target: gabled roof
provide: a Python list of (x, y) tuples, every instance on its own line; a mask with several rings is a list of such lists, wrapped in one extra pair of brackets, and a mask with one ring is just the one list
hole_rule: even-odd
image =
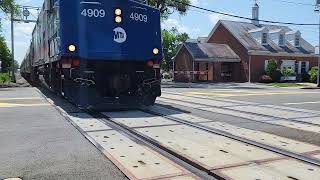
[(183, 44), (189, 52), (193, 57), (195, 61), (201, 61), (222, 62), (240, 62), (240, 58), (239, 57), (229, 46), (224, 44), (204, 43), (192, 42), (188, 41)]
[(213, 29), (208, 37), (208, 41), (209, 40), (217, 28), (221, 25), (223, 25), (248, 51), (252, 52), (256, 51), (258, 52), (273, 53), (289, 53), (310, 55), (314, 55), (314, 47), (301, 37), (301, 44), (303, 44), (302, 48), (297, 48), (293, 46), (288, 42), (286, 42), (285, 46), (281, 47), (274, 43), (271, 43), (267, 45), (263, 45), (258, 42), (250, 35), (249, 31), (261, 30), (265, 28), (270, 32), (277, 31), (280, 29), (285, 33), (291, 33), (293, 30), (286, 26), (273, 25), (267, 24), (261, 24), (258, 26), (248, 22), (242, 22), (234, 21), (220, 20)]

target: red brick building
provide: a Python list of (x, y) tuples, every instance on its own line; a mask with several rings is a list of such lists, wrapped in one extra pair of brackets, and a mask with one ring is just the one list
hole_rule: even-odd
[(190, 40), (183, 44), (174, 59), (174, 69), (175, 73), (174, 80), (187, 82), (196, 81), (206, 81), (219, 82), (223, 81), (238, 82), (246, 82), (250, 81), (255, 82), (259, 81), (262, 75), (264, 75), (268, 60), (272, 59), (277, 61), (279, 68), (283, 69), (286, 68), (293, 69), (297, 75), (297, 80), (299, 80), (303, 73), (307, 73), (310, 68), (317, 65), (318, 56), (315, 55), (315, 47), (303, 39), (299, 31), (294, 31), (287, 26), (283, 26), (264, 24), (259, 24), (258, 17), (258, 11), (259, 7), (256, 3), (253, 9), (253, 20), (251, 23), (247, 22), (227, 21), (222, 20), (217, 23), (207, 38), (198, 38), (198, 40)]

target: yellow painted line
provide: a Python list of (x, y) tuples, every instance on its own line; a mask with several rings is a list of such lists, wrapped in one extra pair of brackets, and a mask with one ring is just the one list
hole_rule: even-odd
[(49, 106), (51, 105), (46, 103), (40, 104), (19, 104), (5, 103), (0, 103), (0, 108), (17, 107), (27, 107), (42, 106)]
[(24, 97), (22, 98), (0, 98), (0, 102), (2, 100), (31, 100), (42, 99), (39, 97)]

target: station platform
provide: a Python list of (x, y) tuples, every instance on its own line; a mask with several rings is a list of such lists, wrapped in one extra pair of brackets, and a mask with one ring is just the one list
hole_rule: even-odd
[(59, 112), (41, 93), (37, 88), (4, 88), (0, 90), (0, 179), (10, 178), (35, 179), (126, 179), (122, 172), (110, 161), (102, 155), (100, 151), (90, 144)]

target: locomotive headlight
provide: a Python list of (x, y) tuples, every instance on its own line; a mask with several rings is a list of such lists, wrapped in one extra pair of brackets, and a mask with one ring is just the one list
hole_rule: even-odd
[(122, 22), (122, 18), (120, 16), (116, 16), (115, 19), (116, 24), (117, 23), (121, 23)]
[(75, 52), (76, 50), (76, 46), (72, 44), (68, 46), (68, 50), (71, 52)]
[(122, 10), (118, 8), (116, 9), (115, 10), (115, 15), (120, 16), (122, 14)]
[(157, 55), (158, 53), (159, 55), (159, 49), (158, 48), (154, 48), (153, 50), (153, 54)]

